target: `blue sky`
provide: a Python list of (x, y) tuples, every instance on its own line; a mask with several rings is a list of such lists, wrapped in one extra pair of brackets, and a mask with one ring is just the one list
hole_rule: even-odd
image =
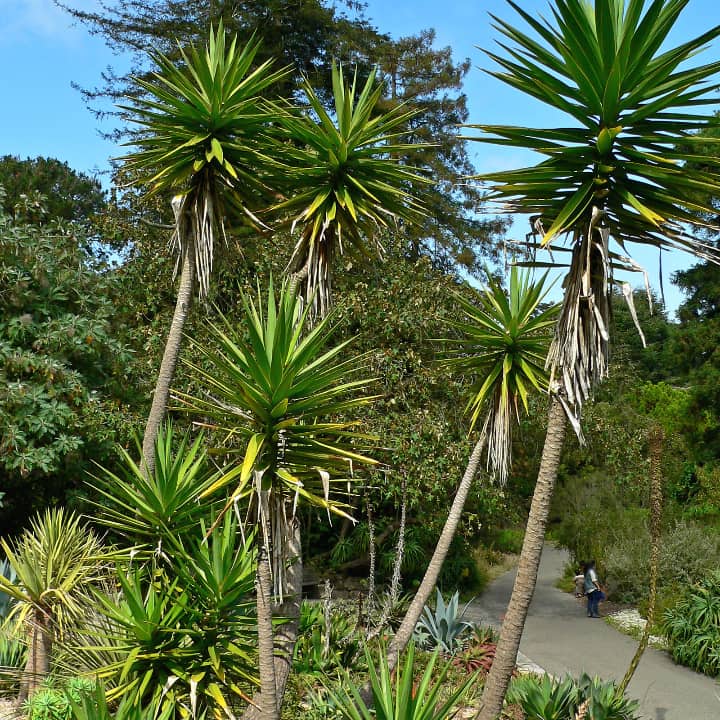
[[(79, 92), (70, 87), (72, 82), (90, 88), (99, 84), (102, 71), (109, 65), (122, 70), (126, 65), (124, 58), (113, 55), (99, 38), (89, 36), (83, 27), (72, 27), (70, 19), (49, 0), (0, 0), (0, 15), (3, 31), (0, 35), (0, 93), (4, 107), (0, 117), (0, 154), (16, 154), (22, 157), (42, 155), (56, 157), (83, 171), (106, 170), (109, 158), (122, 151), (99, 135), (101, 129), (106, 129), (85, 107)], [(367, 13), (380, 29), (396, 36), (408, 35), (428, 27), (436, 28), (438, 46), (451, 45), (457, 59), (469, 57), (474, 64), (465, 84), (472, 122), (549, 126), (559, 124), (561, 117), (500, 83), (479, 69), (491, 65), (477, 46), (491, 49), (498, 34), (492, 27), (488, 12), (512, 21), (514, 12), (503, 0), (369, 0)], [(715, 0), (691, 0), (674, 31), (671, 42), (676, 43), (698, 34), (713, 24), (720, 23), (720, 7)], [(521, 166), (533, 161), (531, 156), (515, 150), (477, 145), (471, 149), (479, 171), (486, 171)], [(665, 286), (669, 308), (676, 307), (681, 298), (667, 280), (673, 269), (691, 266), (692, 259), (680, 253), (664, 255)], [(650, 272), (652, 285), (657, 285), (657, 258), (655, 254), (638, 254), (637, 258)], [(545, 0), (520, 0), (523, 8), (530, 12), (547, 14), (548, 5)], [(98, 0), (74, 0), (74, 5), (90, 9), (99, 6)], [(718, 57), (720, 47), (716, 46), (706, 54), (707, 58)], [(525, 235), (524, 225), (516, 224), (514, 235)], [(639, 285), (642, 279), (635, 277), (630, 280)]]

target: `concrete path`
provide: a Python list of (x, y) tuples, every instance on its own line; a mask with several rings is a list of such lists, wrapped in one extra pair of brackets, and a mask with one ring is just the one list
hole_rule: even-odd
[[(536, 590), (529, 612), (519, 651), (553, 675), (588, 673), (602, 678), (621, 680), (637, 647), (637, 642), (619, 632), (601, 620), (587, 618), (584, 604), (554, 587), (567, 559), (565, 552), (546, 545), (542, 558)], [(644, 720), (720, 720), (720, 684), (709, 678), (674, 664), (667, 653), (648, 648), (643, 656), (627, 693), (640, 701), (640, 714)], [(510, 597), (515, 570), (500, 577), (468, 608), (467, 619), (499, 625)]]

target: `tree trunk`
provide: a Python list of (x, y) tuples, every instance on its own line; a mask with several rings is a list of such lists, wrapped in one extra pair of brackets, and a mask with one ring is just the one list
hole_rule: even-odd
[(637, 650), (619, 687), (620, 691), (625, 692), (634, 674), (648, 644), (651, 628), (654, 622), (657, 597), (657, 582), (658, 578), (662, 523), (662, 507), (663, 503), (662, 488), (662, 473), (660, 465), (662, 457), (662, 446), (664, 435), (662, 428), (656, 426), (651, 430), (650, 439), (650, 540), (650, 569), (648, 609), (646, 623)]
[(26, 666), (21, 679), (18, 701), (22, 702), (32, 697), (50, 673), (50, 662), (52, 650), (52, 636), (49, 626), (49, 616), (40, 609), (34, 609), (29, 620), (29, 631)]
[(184, 254), (179, 288), (173, 317), (157, 379), (151, 407), (144, 433), (142, 449), (143, 455), (143, 471), (150, 475), (154, 472), (155, 446), (160, 426), (164, 418), (176, 367), (182, 340), (183, 329), (191, 306), (195, 277), (192, 248), (188, 247)]
[(547, 433), (536, 485), (533, 496), (516, 578), (511, 597), (502, 626), (495, 657), (484, 688), (481, 708), (477, 716), (478, 720), (495, 720), (501, 713), (507, 688), (513, 672), (529, 606), (534, 592), (543, 546), (547, 521), (564, 439), (566, 424), (566, 417), (560, 400), (554, 395), (549, 412)]
[(257, 616), (258, 638), (258, 667), (260, 679), (259, 716), (262, 720), (278, 720), (279, 716), (276, 698), (276, 689), (271, 600), (272, 586), (269, 555), (269, 550), (263, 541), (260, 549), (257, 573)]
[(468, 494), (478, 467), (485, 441), (484, 433), (476, 444), (471, 454), (439, 539), (422, 581), (407, 612), (388, 649), (387, 657), (390, 670), (396, 666), (399, 656), (408, 644), (417, 623), (437, 581), (460, 520)]
[[(292, 560), (287, 572), (287, 596), (285, 602), (273, 609), (274, 617), (287, 619), (289, 621), (279, 626), (275, 632), (273, 667), (274, 671), (275, 703), (280, 714), (288, 678), (292, 668), (294, 649), (298, 634), (300, 610), (302, 598), (303, 570), (301, 540), (301, 532), (299, 520), (295, 518), (292, 524), (292, 531), (289, 535), (286, 556)], [(261, 676), (261, 692), (253, 699), (254, 705), (249, 705), (242, 716), (242, 720), (262, 720), (264, 704), (263, 695), (264, 690)]]

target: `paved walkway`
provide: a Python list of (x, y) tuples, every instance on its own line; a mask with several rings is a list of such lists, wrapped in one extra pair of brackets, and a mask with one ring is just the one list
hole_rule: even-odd
[[(607, 679), (621, 680), (637, 647), (637, 642), (619, 632), (603, 621), (586, 618), (585, 607), (569, 594), (556, 589), (553, 585), (561, 573), (567, 558), (565, 553), (550, 546), (545, 546), (535, 594), (529, 612), (520, 648), (520, 652), (554, 675), (589, 673)], [(674, 664), (667, 653), (648, 648), (643, 656), (627, 693), (641, 702), (640, 713), (644, 720), (720, 720), (720, 684), (707, 677)], [(468, 619), (499, 625), (511, 593), (515, 570), (500, 577), (467, 610)]]

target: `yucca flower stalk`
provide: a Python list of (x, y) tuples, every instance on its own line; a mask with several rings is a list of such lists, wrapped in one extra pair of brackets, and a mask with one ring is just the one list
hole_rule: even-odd
[(501, 709), (536, 580), (536, 575), (568, 416), (579, 435), (581, 406), (608, 371), (610, 330), (610, 295), (616, 270), (638, 268), (628, 254), (632, 243), (664, 249), (684, 249), (703, 259), (719, 261), (718, 251), (695, 238), (688, 228), (710, 210), (697, 198), (720, 195), (719, 158), (710, 160), (710, 169), (689, 172), (682, 164), (694, 157), (677, 149), (704, 142), (696, 133), (716, 120), (702, 110), (714, 102), (720, 61), (691, 66), (690, 61), (720, 34), (719, 25), (678, 46), (668, 48), (666, 40), (689, 0), (556, 0), (551, 7), (552, 19), (537, 19), (510, 0), (528, 33), (493, 15), (496, 29), (504, 36), (503, 53), (487, 53), (500, 67), (491, 74), (535, 99), (564, 113), (571, 119), (567, 127), (552, 128), (476, 125), (484, 142), (534, 150), (547, 158), (533, 167), (486, 174), (481, 178), (491, 184), (490, 196), (514, 213), (529, 213), (537, 235), (533, 250), (553, 249), (546, 264), (556, 264), (556, 255), (569, 256), (562, 310), (548, 360), (552, 376), (548, 430), (517, 577), (494, 663), (485, 688), (480, 720), (493, 720)]

